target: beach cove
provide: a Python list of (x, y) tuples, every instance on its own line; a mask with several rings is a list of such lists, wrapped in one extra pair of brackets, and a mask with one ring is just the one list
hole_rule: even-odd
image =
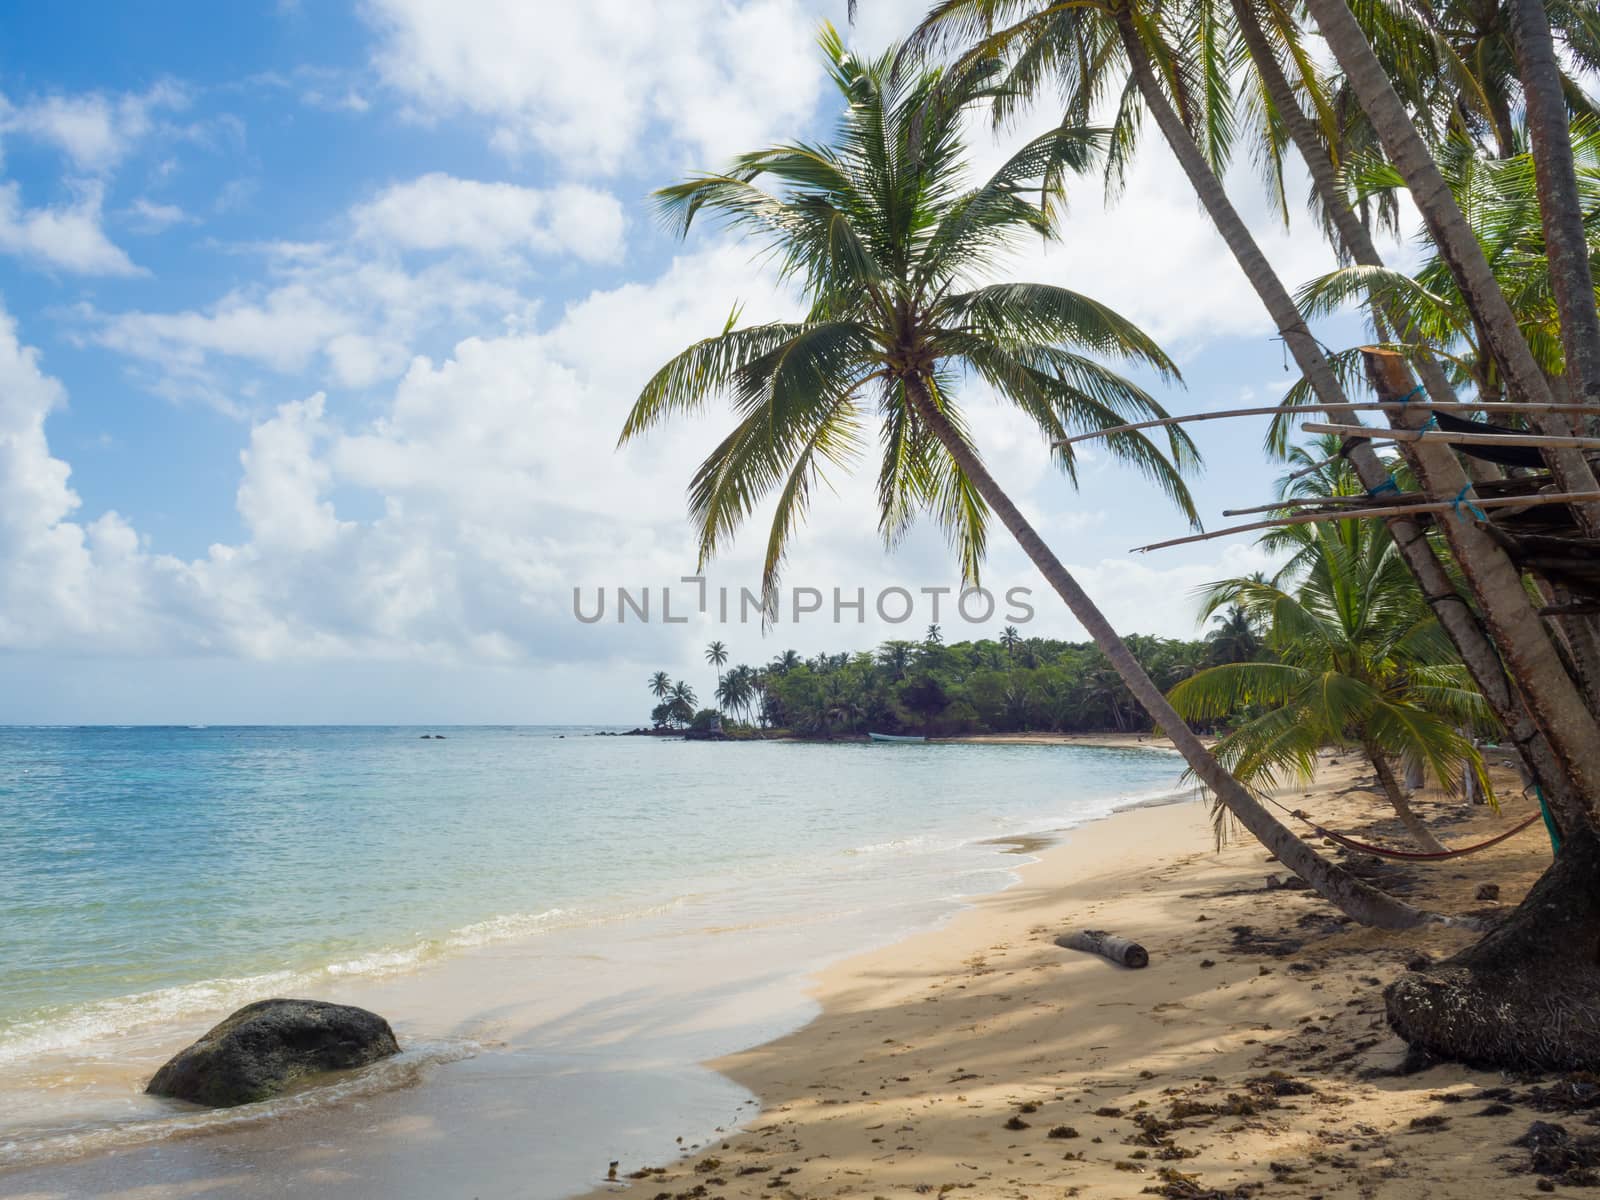
[[(77, 999), (14, 1008), (0, 1041), (0, 1194), (122, 1194), (141, 1187), (198, 1188), (197, 1194), (276, 1194), (296, 1178), (313, 1193), (339, 1180), (344, 1194), (389, 1195), (427, 1181), (442, 1195), (463, 1181), (516, 1176), (519, 1195), (570, 1195), (597, 1180), (610, 1159), (664, 1161), (755, 1111), (751, 1092), (698, 1064), (793, 1030), (817, 1012), (803, 985), (814, 967), (944, 920), (970, 898), (1007, 886), (1021, 860), (1011, 850), (1129, 803), (1172, 798), (1179, 770), (1171, 754), (1101, 747), (709, 745), (584, 736), (584, 731), (450, 730), (442, 742), (408, 731), (151, 731), (144, 759), (129, 748), (130, 731), (53, 736), (59, 744), (9, 780), (14, 796), (28, 785), (39, 839), (74, 843), (108, 913), (128, 907), (121, 954), (44, 937), (50, 900), (69, 916), (70, 872), (28, 892), (37, 940), (7, 977), (60, 991), (64, 972), (43, 970), (49, 954), (95, 967)], [(276, 994), (358, 1003), (391, 1019), (405, 1052), (368, 1070), (263, 1104), (208, 1113), (143, 1096), (139, 1089), (164, 1059), (237, 1005)], [(225, 847), (230, 885), (265, 905), (285, 871), (338, 900), (369, 875), (375, 917), (395, 908), (409, 937), (355, 922), (368, 912), (293, 894), (279, 902), (283, 950), (226, 960), (212, 946), (257, 954), (251, 910), (203, 909), (186, 898), (210, 876), (202, 847)], [(158, 761), (162, 821), (190, 876), (128, 875), (104, 860), (125, 847), (130, 798), (147, 790)], [(106, 996), (102, 984), (160, 962), (135, 940), (165, 923), (213, 957), (170, 955), (157, 987)], [(102, 805), (117, 821), (69, 838), (40, 795), (62, 786), (48, 759), (72, 753), (77, 817)], [(323, 827), (329, 814), (369, 828), (361, 862), (325, 857), (297, 831)], [(298, 786), (295, 825), (274, 826), (263, 814)], [(208, 811), (212, 833), (186, 845), (178, 825)], [(410, 814), (449, 817), (455, 807), (461, 825), (407, 830)], [(254, 830), (249, 838), (227, 837), (229, 807)], [(586, 860), (599, 855), (590, 880), (588, 895), (577, 884)], [(430, 870), (407, 870), (408, 856), (426, 852)], [(693, 875), (649, 870), (697, 862)], [(478, 831), (459, 847), (451, 841), (461, 827)], [(773, 778), (753, 793), (747, 773)]]
[[(805, 1003), (792, 964), (827, 941), (828, 921), (743, 932), (636, 921), (628, 945), (603, 953), (576, 931), (482, 947), (402, 977), (340, 984), (324, 994), (387, 1012), (402, 1031), (429, 1025), (470, 990), (482, 1018), (371, 1073), (339, 1084), (348, 1094), (296, 1114), (296, 1097), (216, 1117), (119, 1149), (0, 1174), (7, 1196), (239, 1195), (472, 1196), (575, 1194), (585, 1179), (595, 1195), (781, 1196), (962, 1194), (1127, 1196), (1177, 1184), (1173, 1170), (1215, 1187), (1268, 1184), (1275, 1195), (1447, 1196), (1480, 1179), (1527, 1123), (1519, 1109), (1474, 1124), (1453, 1100), (1502, 1083), (1499, 1076), (1452, 1067), (1392, 1078), (1405, 1047), (1382, 1028), (1379, 986), (1419, 950), (1418, 941), (1346, 926), (1308, 892), (1289, 890), (1263, 909), (1271, 864), (1252, 842), (1214, 850), (1207, 806), (1194, 802), (1132, 807), (1069, 831), (983, 849), (1028, 852), (958, 911), (922, 915), (872, 949), (818, 965)], [(1549, 853), (1538, 837), (1518, 837), (1461, 867), (1427, 867), (1421, 887), (1465, 909), (1479, 881), (1531, 879)], [(1137, 936), (1152, 951), (1152, 967), (1136, 974), (1052, 945), (1056, 934), (1087, 925)], [(1372, 812), (1350, 764), (1326, 762), (1307, 807), (1361, 824)], [(1517, 816), (1509, 802), (1506, 817), (1440, 806), (1440, 829), (1464, 842)], [(552, 1035), (581, 1053), (539, 1053), (530, 1039)], [(1442, 930), (1423, 944), (1441, 954), (1466, 935)], [(555, 1112), (576, 1136), (541, 1138)], [(680, 969), (684, 945), (696, 955), (692, 983)], [(625, 1046), (630, 1062), (607, 1061), (606, 1044)], [(1167, 1121), (1175, 1102), (1202, 1116)], [(752, 953), (770, 970), (752, 979)]]

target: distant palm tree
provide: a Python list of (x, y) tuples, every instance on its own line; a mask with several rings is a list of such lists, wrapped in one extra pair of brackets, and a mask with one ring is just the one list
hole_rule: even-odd
[(657, 671), (650, 677), (649, 684), (650, 692), (659, 700), (664, 699), (672, 689), (672, 682), (667, 672), (663, 671)]
[(801, 665), (802, 660), (797, 652), (791, 648), (784, 651), (773, 659), (770, 669), (777, 674), (785, 674)]
[(670, 712), (675, 723), (686, 725), (692, 721), (696, 713), (697, 696), (692, 687), (685, 680), (674, 683), (668, 702)]
[(889, 671), (892, 681), (898, 682), (904, 679), (913, 661), (913, 647), (911, 643), (899, 640), (884, 642), (878, 653), (878, 663)]
[(722, 680), (721, 675), (721, 667), (726, 664), (729, 659), (729, 655), (724, 643), (719, 640), (715, 640), (708, 645), (705, 654), (706, 661), (711, 664), (716, 672), (717, 684), (712, 691), (715, 696), (719, 693)]
[(1210, 665), (1219, 665), (1251, 661), (1258, 656), (1263, 643), (1246, 608), (1236, 604), (1230, 604), (1214, 615), (1216, 626), (1206, 633), (1205, 639), (1208, 644)]
[(1014, 625), (1006, 625), (999, 640), (1008, 652), (1014, 655), (1016, 649), (1021, 640), (1019, 632)]
[(729, 713), (735, 715), (742, 714), (749, 704), (752, 689), (748, 676), (743, 673), (747, 668), (737, 668), (726, 673), (720, 678), (717, 688), (716, 695), (719, 706)]
[(924, 641), (927, 646), (938, 646), (943, 642), (941, 627), (937, 624), (930, 624), (927, 628)]

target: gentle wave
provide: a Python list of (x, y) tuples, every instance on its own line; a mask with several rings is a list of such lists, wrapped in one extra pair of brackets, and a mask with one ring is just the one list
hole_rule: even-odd
[[(334, 980), (383, 977), (409, 972), (444, 955), (568, 926), (618, 919), (623, 915), (603, 916), (556, 907), (539, 913), (504, 915), (466, 925), (441, 938), (425, 939), (409, 946), (383, 948), (321, 966), (202, 981), (81, 1004), (16, 1025), (0, 1037), (0, 1066), (88, 1045), (105, 1036), (156, 1025), (174, 1023), (206, 1012), (228, 1011), (265, 996), (305, 991)], [(634, 915), (645, 915), (663, 906), (653, 906)]]
[(472, 1057), (481, 1051), (479, 1044), (465, 1040), (416, 1043), (406, 1047), (401, 1053), (332, 1082), (266, 1101), (225, 1109), (176, 1112), (169, 1116), (105, 1124), (79, 1131), (56, 1131), (0, 1143), (0, 1168), (23, 1165), (31, 1166), (158, 1141), (223, 1133), (413, 1085), (433, 1066)]

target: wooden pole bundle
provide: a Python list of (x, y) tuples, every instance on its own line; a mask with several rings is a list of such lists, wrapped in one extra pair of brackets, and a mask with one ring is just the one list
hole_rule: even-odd
[(1102, 930), (1081, 930), (1077, 932), (1060, 936), (1055, 939), (1055, 944), (1064, 948), (1082, 951), (1099, 955), (1128, 968), (1137, 969), (1147, 966), (1149, 961), (1148, 951), (1138, 943)]
[(1183, 537), (1135, 548), (1131, 552), (1142, 553), (1261, 529), (1353, 519), (1362, 519), (1410, 515), (1419, 513), (1460, 511), (1460, 507), (1469, 504), (1479, 509), (1507, 507), (1532, 507), (1546, 504), (1600, 501), (1600, 492), (1565, 492), (1512, 497), (1436, 500), (1366, 507), (1352, 506), (1342, 511), (1293, 515), (1270, 520), (1249, 523), (1220, 530)]
[[(1359, 411), (1397, 411), (1412, 407), (1428, 411), (1467, 412), (1499, 411), (1514, 412), (1568, 412), (1584, 414), (1600, 413), (1600, 405), (1571, 403), (1561, 404), (1530, 404), (1514, 401), (1457, 402), (1438, 404), (1419, 400), (1413, 405), (1398, 401), (1354, 402), (1337, 407), (1342, 410)], [(1052, 446), (1062, 446), (1132, 431), (1188, 423), (1238, 417), (1270, 415), (1316, 415), (1321, 409), (1312, 407), (1297, 407), (1272, 406), (1210, 411), (1145, 420), (1078, 434), (1052, 442)]]
[(1527, 446), (1591, 450), (1600, 448), (1600, 438), (1556, 436), (1533, 433), (1459, 433), (1434, 430), (1382, 429), (1361, 425), (1349, 425), (1308, 422), (1301, 427), (1306, 432), (1332, 434), (1378, 442), (1443, 442), (1456, 445)]

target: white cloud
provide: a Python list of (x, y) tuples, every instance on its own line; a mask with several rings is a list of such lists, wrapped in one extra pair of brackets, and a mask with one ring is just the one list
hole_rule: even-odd
[[(0, 520), (0, 649), (47, 651), (91, 647), (105, 654), (208, 654), (272, 661), (334, 658), (494, 664), (673, 660), (706, 626), (581, 625), (571, 616), (572, 588), (668, 586), (694, 566), (681, 496), (692, 468), (726, 428), (726, 412), (678, 422), (619, 452), (611, 446), (639, 384), (666, 356), (721, 324), (729, 295), (743, 293), (753, 321), (790, 311), (791, 301), (752, 273), (745, 248), (722, 246), (679, 259), (656, 280), (592, 294), (544, 329), (465, 339), (446, 358), (413, 360), (376, 417), (336, 420), (321, 393), (283, 405), (252, 425), (236, 497), (246, 536), (187, 562), (153, 552), (116, 513), (79, 519), (65, 464), (52, 456), (43, 436), (44, 417), (63, 398), (6, 322), (0, 329)], [(795, 543), (788, 583), (831, 588), (955, 585), (955, 566), (934, 530), (920, 530), (894, 558), (884, 556), (874, 527), (872, 471), (866, 468), (819, 495), (813, 520)], [(1039, 465), (1046, 456), (1015, 414), (974, 404), (971, 424), (1025, 512), (1069, 554), (1075, 535), (1101, 521), (1098, 509), (1079, 507)], [(1188, 589), (1232, 568), (1190, 564), (1163, 570), (1136, 563), (1090, 561), (1082, 576), (1119, 625), (1144, 631), (1185, 634), (1194, 623)], [(1039, 635), (1081, 636), (1017, 549), (997, 529), (987, 582), (998, 591), (1019, 583), (1034, 588)], [(776, 639), (812, 649), (906, 634), (869, 614), (865, 625), (814, 619), (781, 628)], [(714, 582), (736, 589), (757, 580), (766, 529), (757, 519), (715, 570)], [(731, 633), (748, 659), (769, 654), (752, 625)], [(336, 497), (359, 494), (378, 515), (355, 519), (339, 513)], [(946, 614), (947, 629), (973, 632)]]
[(436, 172), (388, 188), (352, 213), (357, 233), (403, 249), (432, 251), (459, 249), (486, 256), (529, 251), (540, 254), (567, 254), (587, 262), (615, 262), (621, 257), (624, 220), (621, 205), (613, 195), (590, 188), (568, 185), (546, 191), (500, 182), (478, 182)]
[(63, 152), (80, 172), (104, 173), (115, 167), (152, 128), (157, 112), (182, 108), (188, 101), (182, 90), (171, 83), (160, 83), (144, 93), (108, 96), (99, 92), (39, 97), (14, 106), (0, 98), (0, 134), (19, 134), (49, 144)]
[(728, 155), (779, 135), (793, 135), (809, 116), (819, 95), (821, 75), (812, 40), (816, 17), (794, 0), (677, 0), (672, 4), (642, 4), (632, 0), (599, 0), (581, 5), (525, 3), (521, 0), (462, 0), (445, 6), (425, 0), (374, 0), (366, 9), (381, 38), (375, 62), (383, 79), (425, 116), (470, 112), (490, 122), (495, 146), (514, 154), (533, 147), (559, 157), (568, 174), (611, 174), (637, 153), (648, 150), (653, 132), (667, 140), (674, 158), (687, 150), (699, 166), (715, 167)]
[(127, 208), (126, 217), (133, 228), (139, 233), (148, 234), (159, 233), (175, 225), (194, 221), (179, 205), (154, 202), (145, 197), (139, 197)]
[(228, 377), (225, 359), (285, 375), (313, 374), (319, 385), (362, 388), (396, 377), (405, 367), (419, 337), (519, 326), (531, 320), (537, 304), (522, 291), (535, 269), (552, 259), (615, 263), (622, 254), (624, 222), (621, 206), (610, 193), (569, 184), (545, 190), (431, 174), (383, 189), (339, 219), (337, 237), (321, 242), (278, 242), (245, 248), (264, 256), (267, 279), (231, 290), (208, 306), (176, 311), (86, 312), (90, 339), (156, 369), (155, 390), (174, 399), (196, 399), (228, 412), (238, 412), (239, 382)]
[(102, 227), (102, 188), (97, 182), (83, 185), (76, 200), (68, 205), (31, 209), (24, 207), (18, 183), (0, 183), (0, 253), (14, 255), (39, 265), (81, 274), (129, 276), (142, 272), (107, 236)]

